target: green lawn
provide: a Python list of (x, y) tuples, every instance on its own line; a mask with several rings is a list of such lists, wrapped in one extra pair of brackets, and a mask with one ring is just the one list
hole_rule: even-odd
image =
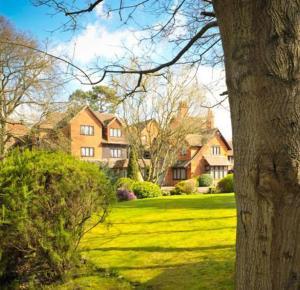
[(109, 277), (103, 277), (103, 272), (80, 277), (64, 285), (63, 289), (73, 289), (74, 285), (82, 287), (77, 289), (119, 289), (188, 290), (198, 289), (223, 290), (233, 289), (234, 252), (236, 217), (234, 197), (232, 193), (231, 194), (175, 196), (118, 203), (113, 210), (106, 225), (100, 225), (86, 235), (81, 244), (80, 250), (83, 257), (89, 262), (100, 268), (108, 269)]

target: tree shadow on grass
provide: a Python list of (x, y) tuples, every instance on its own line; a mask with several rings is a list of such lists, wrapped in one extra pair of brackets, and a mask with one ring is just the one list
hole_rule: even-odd
[(199, 196), (199, 198), (195, 197), (184, 197), (180, 196), (179, 198), (173, 198), (167, 197), (156, 199), (152, 199), (140, 200), (125, 202), (117, 205), (116, 207), (121, 208), (153, 208), (165, 210), (168, 209), (202, 209), (206, 210), (213, 209), (211, 210), (218, 209), (235, 209), (236, 207), (235, 201), (233, 195), (223, 195), (217, 196), (215, 195), (211, 196), (209, 195), (205, 197)]
[(115, 234), (111, 234), (108, 238), (104, 238), (103, 236), (98, 237), (100, 236), (91, 237), (89, 238), (89, 242), (93, 242), (93, 241), (101, 239), (101, 240), (105, 240), (103, 244), (110, 242), (116, 239), (117, 238), (124, 236), (135, 236), (156, 235), (165, 235), (183, 233), (192, 233), (212, 231), (229, 230), (235, 230), (237, 226), (228, 226), (226, 227), (210, 228), (198, 229), (178, 230), (155, 231), (130, 231), (122, 232), (119, 228), (119, 232)]
[(144, 283), (140, 284), (135, 287), (136, 290), (230, 290), (234, 289), (233, 285), (234, 275), (234, 258), (232, 257), (231, 259), (221, 260), (210, 259), (196, 263), (171, 265), (164, 267), (164, 271), (160, 274)]
[(135, 247), (102, 247), (98, 248), (82, 249), (81, 252), (100, 251), (104, 252), (111, 251), (123, 251), (128, 252), (126, 251), (143, 252), (187, 252), (202, 251), (230, 249), (234, 249), (234, 245), (230, 244), (226, 245), (205, 246), (195, 247), (163, 247), (157, 246)]
[(142, 235), (164, 235), (182, 233), (194, 233), (198, 232), (217, 231), (230, 229), (234, 230), (237, 228), (234, 226), (229, 226), (227, 227), (209, 228), (201, 229), (197, 229), (181, 230), (177, 230), (159, 231), (150, 231), (140, 232), (142, 231), (136, 232), (122, 232), (118, 235), (121, 236), (126, 236), (135, 235), (133, 236)]
[(160, 223), (179, 222), (184, 222), (197, 221), (197, 220), (201, 221), (220, 220), (227, 219), (236, 218), (236, 215), (229, 215), (231, 216), (226, 216), (210, 217), (206, 217), (188, 218), (171, 219), (159, 220), (141, 221), (120, 222), (114, 222), (111, 224), (147, 224)]

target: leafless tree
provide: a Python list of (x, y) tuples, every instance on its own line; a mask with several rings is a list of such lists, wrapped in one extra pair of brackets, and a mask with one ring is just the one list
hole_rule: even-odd
[[(196, 133), (200, 134), (206, 130), (206, 116), (203, 115), (202, 105), (205, 100), (203, 89), (191, 75), (185, 71), (175, 72), (169, 69), (165, 78), (158, 81), (148, 77), (144, 79), (144, 85), (149, 89), (145, 92), (137, 93), (132, 97), (124, 100), (121, 112), (127, 128), (127, 135), (130, 143), (136, 150), (144, 162), (144, 167), (148, 171), (146, 177), (149, 181), (161, 183), (164, 179), (167, 170), (177, 159), (179, 150), (184, 146), (187, 135)], [(121, 78), (125, 85), (119, 83), (119, 89), (121, 94), (123, 89), (127, 90), (126, 86), (130, 87), (132, 82), (127, 78)]]
[[(34, 112), (40, 115), (48, 110), (51, 103), (54, 91), (57, 87), (58, 83), (54, 68), (53, 59), (42, 53), (36, 53), (33, 49), (25, 47), (38, 47), (37, 43), (24, 33), (18, 32), (2, 16), (0, 19), (0, 79), (0, 154), (2, 155), (5, 151), (9, 142), (11, 142), (12, 138), (19, 139), (23, 136), (15, 132), (14, 128), (24, 123), (24, 115), (28, 116)], [(13, 43), (23, 44), (24, 46), (10, 44)]]

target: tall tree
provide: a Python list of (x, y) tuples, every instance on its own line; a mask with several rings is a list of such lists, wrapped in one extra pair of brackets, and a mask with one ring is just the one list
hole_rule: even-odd
[[(204, 92), (199, 84), (195, 80), (191, 80), (191, 74), (183, 71), (175, 73), (170, 70), (166, 77), (158, 83), (158, 80), (147, 79), (147, 92), (137, 94), (133, 97), (126, 99), (123, 104), (123, 119), (127, 125), (129, 143), (137, 149), (140, 157), (147, 157), (147, 159), (143, 159), (144, 166), (148, 168), (147, 180), (156, 183), (162, 183), (168, 168), (174, 164), (178, 157), (179, 152), (185, 144), (185, 140), (188, 134), (202, 134), (206, 129), (206, 116), (203, 115), (204, 111), (201, 106), (205, 101)], [(126, 83), (130, 83), (126, 77)]]
[(235, 184), (238, 212), (236, 280), (237, 289), (300, 289), (300, 232), (298, 226), (300, 222), (300, 79), (300, 0), (291, 1), (277, 0), (270, 1), (250, 0), (215, 0), (214, 5), (220, 28), (224, 50), (226, 74), (233, 128), (233, 140), (235, 151)]
[(39, 49), (37, 43), (32, 39), (21, 32), (17, 32), (5, 18), (0, 17), (0, 109), (0, 156), (6, 151), (6, 145), (14, 135), (14, 132), (8, 129), (8, 125), (17, 125), (22, 121), (16, 121), (18, 113), (26, 111), (28, 115), (33, 110), (43, 111), (47, 110), (55, 88), (57, 85), (57, 77), (54, 72), (54, 68), (53, 59), (43, 53), (39, 53), (31, 48)]
[[(233, 140), (235, 151), (235, 181), (238, 221), (237, 236), (236, 286), (238, 290), (250, 289), (300, 289), (300, 233), (298, 226), (300, 219), (299, 197), (300, 193), (300, 68), (299, 58), (300, 20), (300, 0), (234, 0), (172, 1), (150, 1), (146, 0), (128, 4), (117, 3), (119, 8), (113, 7), (107, 10), (118, 11), (122, 16), (122, 10), (130, 11), (126, 15), (133, 19), (133, 13), (141, 9), (147, 4), (152, 5), (152, 11), (156, 2), (161, 14), (165, 11), (166, 21), (154, 25), (151, 40), (156, 36), (175, 36), (169, 40), (176, 43), (179, 50), (172, 59), (155, 67), (142, 69), (136, 72), (128, 71), (126, 73), (136, 73), (139, 77), (138, 88), (143, 74), (154, 73), (179, 61), (203, 62), (204, 54), (214, 46), (213, 56), (219, 57), (215, 45), (219, 41), (216, 27), (219, 26), (224, 52), (226, 76), (232, 118)], [(91, 11), (104, 0), (95, 0), (87, 7), (77, 7), (68, 1), (64, 1), (57, 6), (56, 1), (51, 1), (55, 7), (72, 17)], [(108, 66), (106, 73), (125, 73), (126, 68), (113, 70)], [(183, 18), (178, 16), (186, 16), (185, 21), (175, 21)]]
[(138, 160), (136, 151), (134, 147), (131, 147), (130, 150), (128, 165), (127, 173), (127, 177), (128, 177), (136, 181), (138, 181), (142, 180), (142, 179), (138, 163)]
[(94, 86), (91, 90), (87, 91), (77, 90), (69, 96), (69, 100), (73, 103), (80, 106), (85, 105), (90, 106), (92, 110), (103, 112), (114, 113), (116, 112), (117, 108), (121, 101), (121, 98), (117, 95), (115, 90), (106, 86)]

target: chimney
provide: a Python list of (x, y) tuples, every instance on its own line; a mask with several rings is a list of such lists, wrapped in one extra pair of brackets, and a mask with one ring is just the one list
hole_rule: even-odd
[(188, 106), (186, 102), (185, 101), (181, 101), (179, 104), (178, 111), (178, 116), (179, 118), (183, 118), (187, 116), (188, 114)]
[(215, 127), (214, 120), (214, 115), (213, 111), (209, 108), (207, 114), (207, 119), (206, 123), (207, 129), (213, 129)]

